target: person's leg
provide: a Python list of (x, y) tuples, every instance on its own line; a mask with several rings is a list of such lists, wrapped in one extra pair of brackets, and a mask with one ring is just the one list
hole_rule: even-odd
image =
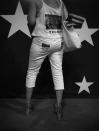
[(57, 101), (54, 106), (54, 111), (57, 115), (58, 120), (62, 120), (61, 119), (63, 115), (63, 111), (62, 100), (63, 93), (63, 89), (59, 89), (61, 90), (56, 90), (56, 99)]
[(28, 116), (31, 110), (31, 99), (34, 87), (35, 87), (36, 78), (42, 63), (46, 56), (43, 52), (42, 54), (42, 47), (39, 45), (33, 43), (30, 50), (29, 63), (29, 64), (26, 77), (26, 112)]
[(62, 102), (63, 90), (64, 89), (59, 89), (61, 90), (56, 90), (56, 94), (57, 106), (60, 106)]
[(63, 51), (61, 50), (62, 51), (54, 52), (54, 53), (50, 55), (50, 59), (52, 74), (53, 78), (54, 86), (56, 93), (56, 105), (55, 105), (57, 109), (58, 120), (59, 119), (61, 119), (62, 113), (62, 107), (61, 106), (63, 93), (64, 87), (64, 82), (63, 78), (62, 65)]
[(29, 115), (32, 109), (30, 108), (32, 108), (31, 105), (31, 101), (33, 90), (35, 88), (31, 87), (31, 88), (26, 87), (26, 114)]

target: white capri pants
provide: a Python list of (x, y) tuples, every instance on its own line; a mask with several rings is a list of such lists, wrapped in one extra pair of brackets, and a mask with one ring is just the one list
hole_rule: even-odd
[(51, 66), (52, 75), (54, 84), (54, 88), (55, 90), (59, 90), (64, 89), (64, 84), (63, 77), (62, 66), (63, 52), (62, 39), (60, 38), (52, 39), (51, 37), (51, 39), (39, 37), (34, 37), (30, 50), (29, 62), (26, 78), (26, 87), (30, 88), (35, 87), (35, 85), (36, 79), (40, 69), (43, 62), (47, 55), (48, 57), (49, 55), (49, 59)]

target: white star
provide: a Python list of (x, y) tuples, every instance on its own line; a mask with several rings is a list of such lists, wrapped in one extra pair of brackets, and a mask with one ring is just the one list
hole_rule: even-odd
[(1, 15), (1, 16), (12, 24), (11, 28), (10, 29), (8, 37), (9, 37), (15, 33), (19, 30), (20, 30), (30, 37), (31, 37), (28, 26), (27, 25), (27, 15), (24, 15), (20, 2), (19, 2), (16, 10), (15, 15)]
[(99, 30), (99, 29), (92, 28), (88, 28), (88, 26), (86, 21), (86, 19), (83, 23), (82, 27), (79, 29), (75, 29), (75, 31), (79, 34), (81, 42), (85, 40), (91, 44), (93, 46), (94, 46), (91, 36), (92, 35), (98, 30)]
[(75, 85), (76, 83), (79, 87), (80, 85), (80, 88), (78, 94), (84, 90), (90, 94), (89, 88), (88, 87), (94, 83), (92, 82), (87, 82), (85, 76), (84, 77), (82, 82), (75, 82)]

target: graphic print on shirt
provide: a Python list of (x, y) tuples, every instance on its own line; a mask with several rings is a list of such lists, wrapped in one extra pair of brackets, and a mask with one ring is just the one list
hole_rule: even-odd
[(57, 34), (59, 30), (60, 32), (61, 30), (61, 24), (62, 26), (61, 21), (61, 16), (48, 14), (45, 14), (45, 22), (46, 30), (50, 30), (48, 31), (53, 30), (55, 32), (54, 30), (57, 30)]

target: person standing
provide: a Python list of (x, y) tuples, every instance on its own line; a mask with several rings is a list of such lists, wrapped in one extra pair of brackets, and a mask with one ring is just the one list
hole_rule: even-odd
[(29, 11), (28, 17), (27, 17), (29, 25), (32, 26), (33, 30), (34, 31), (30, 34), (34, 37), (33, 38), (30, 50), (29, 61), (27, 73), (26, 78), (26, 111), (27, 115), (29, 115), (31, 110), (31, 99), (36, 80), (38, 74), (42, 64), (45, 58), (46, 58), (48, 55), (51, 66), (52, 75), (54, 84), (54, 88), (56, 93), (56, 97), (55, 110), (58, 120), (61, 120), (62, 116), (63, 116), (62, 99), (64, 88), (64, 83), (62, 67), (63, 53), (62, 31), (62, 12), (64, 9), (64, 16), (66, 20), (68, 16), (68, 13), (66, 7), (63, 3), (62, 0), (32, 0)]

